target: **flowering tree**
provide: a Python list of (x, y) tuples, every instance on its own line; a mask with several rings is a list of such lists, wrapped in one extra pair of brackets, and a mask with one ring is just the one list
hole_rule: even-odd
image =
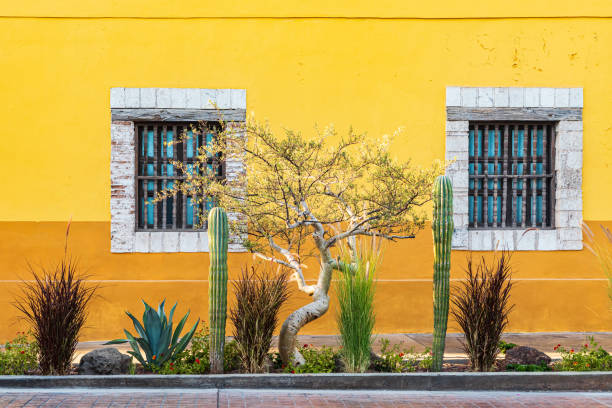
[[(300, 364), (304, 361), (295, 344), (298, 331), (305, 325), (323, 315), (329, 308), (329, 290), (333, 271), (343, 266), (339, 258), (332, 253), (334, 246), (342, 239), (354, 250), (355, 236), (377, 236), (392, 241), (411, 237), (424, 226), (425, 217), (421, 208), (430, 198), (434, 178), (441, 173), (441, 165), (435, 164), (429, 169), (416, 168), (408, 161), (397, 161), (389, 155), (387, 138), (375, 139), (350, 131), (346, 137), (339, 137), (331, 127), (311, 138), (305, 138), (299, 133), (285, 130), (282, 136), (275, 135), (267, 124), (248, 123), (244, 124), (226, 124), (212, 143), (199, 149), (196, 163), (190, 168), (175, 162), (185, 175), (185, 179), (159, 195), (158, 200), (179, 193), (192, 196), (196, 205), (211, 197), (230, 214), (233, 235), (240, 238), (244, 246), (258, 257), (290, 269), (299, 289), (312, 297), (312, 302), (291, 313), (282, 326), (279, 341), (281, 359), (286, 363)], [(303, 276), (304, 260), (310, 256), (316, 256), (321, 261), (317, 284), (308, 284)], [(209, 166), (211, 157), (223, 158), (228, 169), (234, 169), (224, 181), (215, 178), (216, 171)]]

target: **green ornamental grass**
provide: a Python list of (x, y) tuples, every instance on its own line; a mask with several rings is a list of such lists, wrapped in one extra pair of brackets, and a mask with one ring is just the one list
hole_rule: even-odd
[(353, 249), (341, 247), (343, 265), (338, 275), (336, 290), (339, 305), (337, 320), (342, 348), (341, 353), (347, 372), (365, 372), (370, 364), (370, 356), (373, 339), (372, 335), (375, 322), (374, 300), (376, 277), (376, 270), (380, 260), (380, 246), (376, 238), (372, 238), (369, 242), (362, 240), (353, 243)]

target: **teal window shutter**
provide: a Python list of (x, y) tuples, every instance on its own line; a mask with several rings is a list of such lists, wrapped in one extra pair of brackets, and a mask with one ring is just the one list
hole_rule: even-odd
[[(205, 144), (210, 145), (214, 140), (219, 124), (215, 123), (206, 123), (203, 132), (198, 129), (199, 123), (157, 122), (137, 123), (135, 124), (137, 141), (136, 198), (136, 229), (146, 231), (164, 230), (169, 231), (183, 231), (196, 230), (202, 226), (201, 219), (205, 220), (208, 212), (213, 206), (212, 197), (199, 197), (195, 191), (193, 197), (180, 194), (163, 199), (155, 199), (162, 191), (176, 187), (176, 183), (184, 181), (190, 175), (208, 168), (210, 176), (220, 179), (224, 177), (224, 164), (219, 158), (206, 155), (203, 163), (198, 161), (201, 147)], [(182, 163), (181, 167), (176, 166), (177, 161)]]
[(470, 229), (521, 229), (533, 227), (542, 228), (554, 228), (554, 143), (555, 139), (554, 122), (470, 122), (468, 140), (469, 161), (468, 166), (469, 177), (468, 186), (468, 217)]

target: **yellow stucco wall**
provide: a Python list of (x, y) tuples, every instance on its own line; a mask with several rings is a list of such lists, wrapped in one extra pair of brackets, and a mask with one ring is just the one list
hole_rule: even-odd
[[(233, 2), (185, 1), (180, 3), (135, 1), (111, 2), (66, 0), (54, 3), (44, 1), (12, 2), (0, 1), (0, 90), (2, 97), (0, 142), (0, 291), (0, 341), (20, 327), (10, 303), (17, 290), (15, 279), (27, 276), (26, 262), (48, 264), (62, 252), (64, 221), (73, 216), (73, 248), (93, 278), (102, 281), (102, 298), (97, 300), (84, 339), (100, 339), (117, 336), (128, 323), (121, 312), (127, 308), (140, 311), (139, 298), (177, 300), (205, 318), (208, 254), (154, 254), (114, 255), (109, 252), (110, 191), (109, 88), (118, 86), (145, 87), (247, 88), (247, 109), (279, 126), (311, 130), (314, 124), (334, 123), (340, 131), (351, 125), (372, 134), (390, 133), (401, 125), (407, 130), (393, 143), (394, 152), (422, 164), (444, 157), (445, 86), (584, 87), (584, 218), (594, 225), (612, 220), (612, 80), (612, 3), (608, 1), (516, 1), (511, 8), (492, 1), (442, 2), (308, 2), (286, 1)], [(509, 330), (607, 330), (611, 327), (605, 281), (587, 251), (519, 254), (515, 255), (518, 283), (513, 296), (517, 306)], [(426, 229), (416, 240), (388, 246), (379, 286), (378, 330), (382, 332), (431, 331), (431, 233)], [(333, 312), (305, 328), (304, 333), (334, 333)], [(453, 278), (460, 277), (465, 253), (454, 252)], [(232, 277), (250, 256), (231, 255)], [(293, 306), (308, 300), (297, 294)]]

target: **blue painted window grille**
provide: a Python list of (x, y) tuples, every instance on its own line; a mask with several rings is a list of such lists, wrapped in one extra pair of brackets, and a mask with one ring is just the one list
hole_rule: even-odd
[[(213, 206), (213, 199), (204, 197), (197, 205), (198, 197), (181, 194), (156, 202), (153, 201), (157, 194), (165, 189), (172, 188), (177, 181), (184, 179), (184, 174), (171, 162), (183, 162), (187, 171), (192, 171), (197, 161), (198, 149), (206, 143), (210, 144), (215, 136), (216, 130), (220, 128), (218, 123), (206, 123), (204, 127), (196, 123), (163, 122), (143, 123), (137, 122), (135, 126), (137, 145), (136, 196), (137, 230), (187, 231), (207, 228), (205, 223), (198, 229), (198, 219), (206, 220), (207, 213)], [(219, 180), (225, 177), (223, 161), (216, 157), (208, 157), (206, 165)], [(176, 144), (184, 134), (183, 141)], [(208, 129), (201, 131), (196, 129)]]
[(554, 123), (550, 122), (539, 123), (533, 122), (471, 122), (469, 128), (469, 178), (468, 213), (470, 229), (487, 229), (554, 228), (554, 217), (555, 179), (554, 174), (555, 140)]

